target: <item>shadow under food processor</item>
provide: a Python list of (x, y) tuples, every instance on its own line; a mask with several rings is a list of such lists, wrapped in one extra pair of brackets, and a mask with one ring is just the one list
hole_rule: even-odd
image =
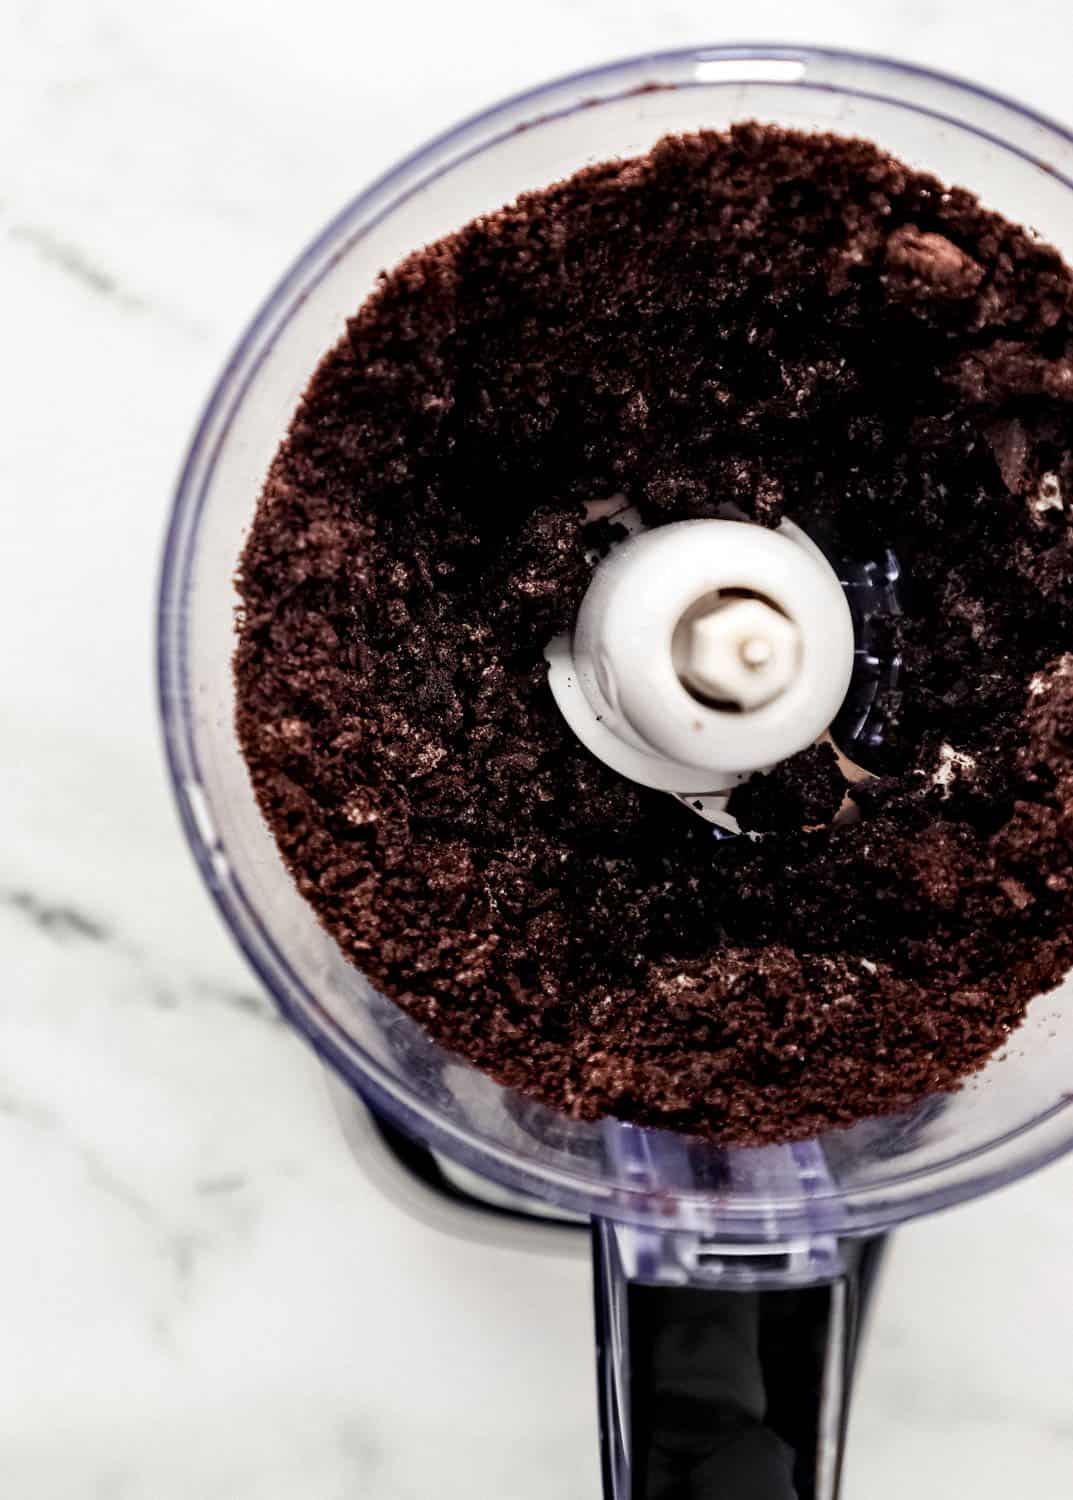
[(565, 79), (501, 104), (432, 142), (357, 197), (313, 242), (267, 300), (232, 355), (199, 424), (180, 479), (168, 534), (158, 613), (160, 696), (170, 766), (184, 827), (203, 875), (236, 939), (290, 1021), (391, 1132), (490, 1184), (593, 1224), (605, 1494), (612, 1496), (836, 1496), (854, 1348), (882, 1234), (896, 1224), (1012, 1181), (1073, 1147), (1073, 1095), (1067, 1062), (1073, 1022), (1070, 986), (1036, 1000), (1006, 1051), (958, 1093), (801, 1144), (736, 1150), (615, 1121), (573, 1121), (511, 1092), (441, 1049), (344, 959), (295, 888), (260, 817), (233, 729), (234, 570), (264, 477), (310, 375), (384, 267), (473, 218), (601, 159), (645, 153), (663, 134), (722, 128), (744, 119), (866, 137), (916, 167), (974, 190), (988, 206), (1033, 228), (1073, 260), (1073, 136), (1010, 101), (933, 73), (883, 60), (794, 46), (740, 45), (649, 55)]

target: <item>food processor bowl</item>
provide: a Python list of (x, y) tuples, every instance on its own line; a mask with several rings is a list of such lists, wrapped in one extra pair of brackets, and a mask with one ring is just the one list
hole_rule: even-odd
[[(852, 1338), (852, 1284), (857, 1271), (852, 1242), (1017, 1178), (1073, 1146), (1073, 992), (1068, 984), (1035, 1000), (1004, 1052), (956, 1093), (927, 1100), (915, 1109), (781, 1148), (731, 1149), (615, 1121), (574, 1121), (501, 1086), (439, 1047), (346, 961), (299, 894), (258, 811), (234, 730), (235, 569), (268, 467), (313, 370), (386, 267), (480, 214), (601, 160), (644, 153), (665, 133), (724, 128), (743, 119), (865, 137), (913, 166), (976, 192), (986, 205), (1030, 227), (1073, 261), (1073, 137), (1062, 128), (997, 95), (918, 68), (846, 53), (765, 44), (710, 47), (644, 56), (563, 79), (500, 104), (436, 139), (358, 195), (317, 237), (275, 288), (240, 340), (204, 411), (181, 474), (167, 537), (159, 601), (159, 689), (169, 763), (183, 824), (202, 874), (238, 943), (286, 1015), (338, 1075), (393, 1124), (437, 1152), (492, 1181), (595, 1220), (607, 1494), (642, 1495), (638, 1444), (630, 1417), (630, 1286), (697, 1288), (754, 1295), (809, 1286), (830, 1287), (811, 1436), (786, 1469), (786, 1495), (835, 1495)], [(680, 1493), (735, 1495), (740, 1489), (725, 1477)]]

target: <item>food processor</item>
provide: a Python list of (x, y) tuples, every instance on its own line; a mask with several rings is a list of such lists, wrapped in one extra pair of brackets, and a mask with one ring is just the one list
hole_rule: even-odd
[[(1003, 1053), (955, 1093), (928, 1099), (914, 1109), (785, 1146), (733, 1149), (616, 1120), (574, 1121), (503, 1087), (441, 1048), (346, 961), (293, 885), (258, 810), (233, 728), (234, 571), (266, 472), (313, 370), (386, 267), (475, 217), (597, 161), (645, 153), (661, 136), (750, 120), (865, 137), (910, 165), (976, 192), (987, 206), (1033, 229), (1073, 261), (1073, 135), (1024, 107), (959, 81), (887, 60), (797, 46), (716, 46), (649, 55), (575, 75), (507, 101), (431, 142), (354, 199), (308, 248), (272, 293), (238, 344), (209, 401), (182, 471), (168, 533), (160, 594), (159, 681), (167, 751), (182, 821), (203, 875), (235, 938), (289, 1020), (308, 1038), (332, 1073), (348, 1137), (457, 1207), (479, 1234), (506, 1223), (572, 1239), (592, 1233), (604, 1492), (615, 1500), (663, 1496), (831, 1500), (837, 1493), (854, 1358), (884, 1234), (897, 1224), (1012, 1181), (1073, 1147), (1073, 994), (1068, 985), (1035, 1001)], [(869, 656), (867, 598), (897, 588), (896, 558), (859, 561), (857, 576), (844, 578), (868, 692), (884, 691), (898, 665)], [(848, 697), (865, 764), (869, 717), (858, 709)]]

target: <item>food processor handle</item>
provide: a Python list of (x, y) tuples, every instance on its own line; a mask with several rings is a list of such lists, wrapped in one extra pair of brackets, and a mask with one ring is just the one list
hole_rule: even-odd
[(600, 1218), (593, 1223), (594, 1286), (604, 1500), (837, 1500), (852, 1376), (863, 1324), (882, 1254), (883, 1239), (836, 1241), (828, 1263), (774, 1247), (745, 1256), (706, 1249), (697, 1237), (637, 1229)]

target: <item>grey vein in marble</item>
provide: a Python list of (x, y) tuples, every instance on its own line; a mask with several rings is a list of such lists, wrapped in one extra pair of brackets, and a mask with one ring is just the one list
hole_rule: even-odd
[(71, 277), (82, 286), (124, 308), (139, 311), (144, 305), (141, 300), (123, 289), (116, 276), (95, 262), (89, 253), (77, 244), (61, 236), (47, 226), (17, 223), (8, 230), (10, 238), (29, 247), (39, 259)]

